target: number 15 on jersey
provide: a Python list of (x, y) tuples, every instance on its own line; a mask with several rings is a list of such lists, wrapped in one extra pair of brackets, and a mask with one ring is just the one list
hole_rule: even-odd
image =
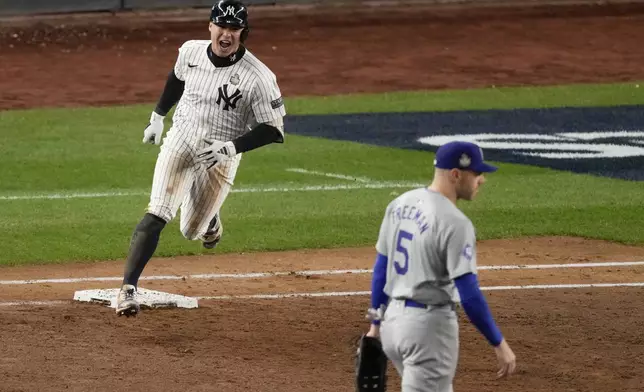
[(413, 234), (403, 230), (399, 230), (397, 237), (396, 246), (396, 251), (394, 255), (394, 265), (396, 272), (400, 275), (404, 275), (407, 273), (409, 266), (409, 253), (408, 248), (410, 244), (413, 239)]

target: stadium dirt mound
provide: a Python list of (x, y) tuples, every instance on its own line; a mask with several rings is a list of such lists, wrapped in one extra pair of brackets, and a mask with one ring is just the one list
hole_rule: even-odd
[[(0, 391), (68, 390), (73, 391), (127, 389), (133, 391), (348, 391), (352, 389), (354, 342), (365, 329), (364, 313), (367, 297), (202, 301), (200, 310), (149, 310), (136, 319), (116, 318), (110, 308), (69, 302), (74, 290), (119, 285), (113, 282), (3, 284), (0, 293), (0, 337)], [(478, 11), (458, 8), (439, 12), (414, 9), (377, 13), (257, 18), (250, 36), (249, 47), (276, 72), (285, 96), (496, 86), (644, 80), (644, 28), (641, 5), (607, 5), (603, 6), (529, 10), (502, 9)], [(499, 322), (518, 355), (520, 374), (506, 382), (494, 381), (494, 354), (464, 319), (457, 391), (639, 391), (643, 380), (639, 367), (644, 353), (641, 335), (642, 288), (607, 287), (596, 289), (572, 289), (492, 291), (487, 294)], [(182, 41), (207, 38), (206, 22), (129, 20), (124, 25), (105, 20), (98, 23), (4, 28), (0, 34), (0, 109), (113, 105), (156, 102)], [(145, 274), (235, 273), (304, 270), (369, 269), (373, 261), (373, 248), (175, 258), (152, 261)], [(597, 241), (557, 237), (481, 242), (480, 265), (556, 264), (607, 261), (644, 261), (644, 249)], [(258, 279), (145, 281), (145, 287), (191, 295), (247, 294), (368, 290), (368, 274), (343, 274), (335, 276), (289, 276)], [(482, 285), (628, 283), (642, 282), (643, 266), (481, 272)], [(120, 276), (123, 261), (0, 269), (2, 280)], [(397, 390), (398, 377), (391, 371), (390, 390)], [(9, 301), (65, 301), (11, 305)]]

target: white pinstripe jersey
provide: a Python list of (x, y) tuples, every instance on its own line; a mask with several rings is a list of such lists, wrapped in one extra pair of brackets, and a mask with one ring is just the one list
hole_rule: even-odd
[(173, 116), (173, 127), (168, 133), (165, 143), (179, 145), (187, 142), (192, 145), (205, 138), (228, 142), (244, 134), (257, 124), (268, 122), (283, 129), (283, 117), (286, 113), (275, 74), (247, 49), (241, 60), (227, 67), (216, 67), (210, 60), (206, 52), (211, 40), (192, 40), (186, 42), (180, 47), (174, 71), (178, 79), (185, 81), (184, 91)]

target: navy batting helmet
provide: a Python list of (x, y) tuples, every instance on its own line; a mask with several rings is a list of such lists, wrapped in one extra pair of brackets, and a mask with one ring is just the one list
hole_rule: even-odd
[(248, 12), (246, 6), (237, 0), (219, 0), (211, 9), (210, 21), (214, 24), (223, 27), (230, 27), (243, 29), (241, 36), (241, 41), (244, 42), (248, 35), (249, 30), (248, 21)]

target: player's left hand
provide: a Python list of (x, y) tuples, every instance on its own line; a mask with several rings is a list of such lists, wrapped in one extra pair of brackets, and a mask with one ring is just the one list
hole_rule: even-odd
[(225, 142), (205, 139), (204, 141), (208, 146), (199, 150), (197, 154), (196, 162), (207, 164), (207, 169), (209, 169), (219, 162), (234, 157), (237, 153), (234, 145), (231, 141)]
[(497, 378), (508, 377), (515, 372), (516, 368), (516, 357), (514, 353), (504, 338), (498, 346), (494, 348), (499, 364), (499, 369), (497, 373)]
[(151, 144), (160, 145), (164, 129), (164, 125), (163, 121), (165, 116), (161, 116), (153, 111), (151, 115), (150, 120), (148, 125), (144, 131), (143, 143), (147, 143)]

